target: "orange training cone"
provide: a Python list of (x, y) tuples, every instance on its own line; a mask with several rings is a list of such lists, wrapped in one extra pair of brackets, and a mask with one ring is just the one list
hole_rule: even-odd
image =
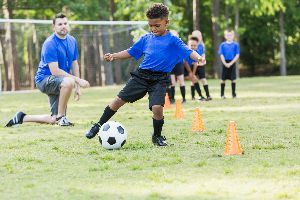
[(167, 92), (165, 96), (165, 101), (164, 108), (166, 108), (166, 109), (171, 107), (170, 100)]
[(227, 138), (225, 146), (225, 150), (224, 151), (225, 155), (239, 155), (243, 154), (243, 151), (241, 147), (239, 139), (236, 128), (236, 123), (234, 121), (230, 121), (228, 125), (228, 131)]
[(204, 123), (202, 117), (201, 112), (199, 107), (198, 106), (195, 110), (194, 120), (192, 128), (192, 131), (197, 132), (195, 131), (199, 131), (201, 132), (205, 130)]
[(182, 109), (181, 101), (180, 100), (176, 100), (176, 105), (175, 118), (180, 119), (184, 117), (184, 115)]

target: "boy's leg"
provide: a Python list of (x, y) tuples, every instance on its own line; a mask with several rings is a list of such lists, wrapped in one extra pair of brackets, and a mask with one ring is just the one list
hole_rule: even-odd
[[(130, 78), (125, 87), (121, 90), (117, 96), (110, 105), (106, 107), (103, 113), (98, 122), (91, 127), (91, 129), (84, 135), (89, 139), (90, 139), (96, 136), (96, 135), (99, 131), (100, 127), (101, 126), (105, 123), (116, 113), (118, 109), (124, 105), (127, 102), (133, 103), (133, 102), (138, 100), (142, 98), (146, 95), (147, 91), (147, 86), (146, 82), (135, 75), (135, 78)], [(166, 91), (165, 87), (163, 94), (163, 99), (164, 101)]]
[(13, 118), (7, 123), (5, 127), (10, 127), (18, 124), (22, 124), (24, 122), (32, 122), (43, 123), (54, 124), (56, 121), (56, 116), (44, 115), (28, 115), (22, 112), (17, 112)]
[(177, 79), (179, 82), (180, 88), (182, 99), (182, 103), (185, 103), (186, 101), (185, 96), (186, 92), (184, 79), (184, 75), (183, 74), (178, 76), (177, 75)]
[(164, 122), (163, 111), (163, 107), (160, 105), (154, 105), (153, 107), (152, 105), (153, 119), (153, 126), (154, 132), (152, 136), (152, 141), (155, 145), (162, 146), (167, 146), (166, 139), (165, 137), (161, 135), (162, 129)]
[(191, 81), (191, 96), (192, 100), (195, 100), (195, 87), (193, 83)]
[(175, 93), (176, 79), (174, 74), (172, 74), (170, 75), (171, 79), (171, 86), (170, 91), (171, 97), (170, 95), (170, 100), (172, 104), (175, 103)]
[(221, 98), (224, 99), (225, 99), (224, 93), (225, 89), (225, 82), (223, 79), (221, 82)]
[(197, 92), (200, 98), (198, 99), (201, 100), (205, 100), (205, 99), (202, 95), (202, 94), (199, 83), (197, 81), (195, 84), (194, 82), (195, 89)]
[(235, 98), (236, 98), (236, 82), (234, 79), (231, 84), (232, 92), (232, 97)]

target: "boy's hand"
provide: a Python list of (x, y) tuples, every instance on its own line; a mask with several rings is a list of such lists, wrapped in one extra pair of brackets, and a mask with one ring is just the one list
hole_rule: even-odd
[(114, 59), (111, 53), (108, 53), (104, 55), (104, 59), (109, 62), (114, 60)]
[(198, 65), (203, 66), (205, 63), (206, 65), (206, 62), (205, 57), (202, 56), (198, 58)]

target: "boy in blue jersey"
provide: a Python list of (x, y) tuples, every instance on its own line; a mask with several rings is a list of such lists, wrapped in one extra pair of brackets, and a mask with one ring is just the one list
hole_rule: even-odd
[(232, 97), (236, 99), (236, 63), (239, 58), (240, 52), (240, 48), (238, 43), (234, 41), (233, 42), (234, 36), (234, 32), (232, 31), (227, 30), (224, 32), (224, 36), (226, 40), (226, 41), (220, 44), (218, 53), (219, 53), (222, 63), (222, 68), (221, 89), (221, 98), (224, 99), (226, 98), (224, 94), (225, 88), (225, 80), (227, 79), (231, 80), (232, 93)]
[(17, 124), (21, 124), (24, 122), (35, 122), (52, 124), (56, 123), (61, 126), (68, 126), (73, 125), (66, 117), (66, 109), (69, 98), (74, 87), (75, 87), (75, 100), (79, 100), (81, 94), (80, 87), (84, 88), (89, 86), (89, 83), (85, 80), (79, 78), (79, 68), (77, 60), (78, 58), (78, 49), (76, 39), (68, 34), (69, 30), (68, 21), (65, 15), (59, 12), (53, 19), (53, 27), (54, 33), (46, 39), (43, 45), (41, 53), (41, 58), (35, 78), (35, 82), (38, 89), (42, 92), (48, 95), (51, 111), (51, 115), (28, 115), (22, 112), (18, 112), (8, 123), (5, 127), (10, 127)]
[[(206, 100), (208, 101), (212, 100), (212, 97), (210, 96), (207, 79), (206, 80), (205, 68), (205, 64), (207, 63), (200, 63), (200, 65), (195, 65), (197, 66), (193, 68), (193, 74), (197, 75), (200, 80), (202, 84), (207, 97)], [(192, 37), (197, 37), (198, 39), (198, 46), (197, 50), (196, 50), (198, 54), (205, 58), (205, 51), (203, 39), (202, 34), (199, 30), (196, 30), (192, 32)]]
[(166, 29), (169, 22), (168, 17), (169, 12), (167, 6), (158, 3), (153, 5), (147, 10), (146, 14), (151, 32), (142, 36), (131, 48), (117, 53), (109, 53), (104, 55), (105, 61), (110, 61), (134, 57), (137, 61), (143, 54), (144, 57), (142, 62), (136, 71), (131, 73), (131, 77), (124, 88), (119, 93), (112, 103), (106, 107), (98, 123), (94, 124), (90, 130), (86, 133), (86, 137), (90, 139), (96, 136), (99, 131), (99, 128), (113, 116), (121, 106), (128, 102), (132, 103), (144, 97), (148, 92), (149, 96), (149, 108), (153, 113), (153, 130), (152, 141), (155, 145), (162, 146), (167, 146), (166, 138), (161, 135), (162, 129), (164, 123), (163, 108), (165, 98), (168, 75), (179, 61), (189, 57), (202, 63), (202, 57), (197, 53), (186, 46), (181, 39), (173, 35)]

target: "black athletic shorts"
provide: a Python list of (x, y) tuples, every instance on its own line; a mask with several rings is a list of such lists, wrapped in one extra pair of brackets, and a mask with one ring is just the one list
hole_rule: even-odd
[(181, 63), (176, 64), (172, 71), (171, 70), (171, 74), (175, 75), (176, 76), (183, 75), (184, 73), (184, 68), (185, 70), (183, 62), (179, 62)]
[(132, 103), (142, 98), (148, 93), (149, 95), (148, 100), (149, 98), (149, 109), (152, 110), (152, 106), (157, 105), (165, 106), (164, 105), (165, 101), (166, 89), (168, 81), (168, 78), (169, 74), (164, 72), (156, 72), (148, 70), (146, 70), (138, 68), (138, 69), (132, 72), (131, 73), (131, 77), (123, 89), (119, 92), (118, 97), (122, 99), (123, 101)]
[(196, 71), (196, 75), (197, 75), (199, 79), (203, 79), (206, 78), (205, 73), (205, 66), (198, 66), (197, 70)]
[[(222, 78), (223, 82), (225, 80), (236, 80), (236, 65), (235, 63), (228, 68), (226, 67), (222, 64)], [(227, 63), (231, 62), (231, 60), (226, 60), (226, 64)]]

